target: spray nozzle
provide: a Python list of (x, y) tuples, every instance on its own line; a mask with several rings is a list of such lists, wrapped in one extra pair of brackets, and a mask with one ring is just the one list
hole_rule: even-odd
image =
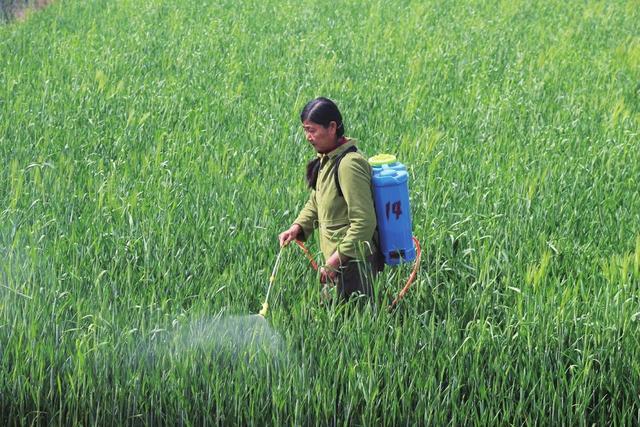
[(266, 316), (269, 306), (270, 305), (266, 302), (264, 302), (262, 306), (262, 308), (258, 314), (264, 317)]

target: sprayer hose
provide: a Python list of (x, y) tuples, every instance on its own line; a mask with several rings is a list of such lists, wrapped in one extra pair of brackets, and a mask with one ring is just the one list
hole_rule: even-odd
[[(420, 263), (421, 257), (421, 249), (420, 244), (415, 235), (412, 239), (415, 245), (416, 249), (416, 258), (414, 262), (414, 266), (412, 272), (409, 277), (405, 285), (390, 305), (389, 308), (391, 311), (397, 304), (405, 295), (415, 280)], [(305, 255), (310, 262), (311, 266), (317, 271), (318, 267), (313, 257), (303, 243), (299, 240), (295, 240), (295, 242)]]

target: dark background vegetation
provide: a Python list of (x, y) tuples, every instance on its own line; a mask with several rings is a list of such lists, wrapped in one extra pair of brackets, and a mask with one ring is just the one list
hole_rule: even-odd
[(0, 23), (7, 22), (13, 19), (23, 17), (26, 9), (33, 8), (41, 8), (52, 2), (49, 0), (0, 0)]

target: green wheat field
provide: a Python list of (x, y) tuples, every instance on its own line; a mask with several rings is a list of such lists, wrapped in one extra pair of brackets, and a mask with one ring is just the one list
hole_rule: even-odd
[[(24, 18), (0, 24), (0, 419), (4, 425), (553, 425), (627, 425), (640, 423), (640, 1), (249, 0), (245, 1), (61, 0)], [(367, 156), (392, 152), (409, 168), (413, 231), (424, 249), (416, 282), (393, 313), (385, 308), (410, 275), (411, 264), (386, 269), (376, 282), (376, 305), (334, 304), (322, 297), (316, 274), (295, 245), (285, 248), (265, 320), (255, 316), (261, 307), (278, 250), (277, 234), (288, 228), (309, 195), (303, 179), (306, 162), (315, 156), (298, 123), (303, 104), (318, 96), (332, 97), (344, 113), (346, 132)], [(321, 262), (316, 239), (308, 247)]]

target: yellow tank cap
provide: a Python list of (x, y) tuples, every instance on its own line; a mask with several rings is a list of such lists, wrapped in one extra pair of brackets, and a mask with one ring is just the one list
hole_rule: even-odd
[(368, 159), (370, 165), (373, 166), (380, 166), (393, 163), (397, 161), (396, 157), (394, 155), (390, 154), (378, 154)]

